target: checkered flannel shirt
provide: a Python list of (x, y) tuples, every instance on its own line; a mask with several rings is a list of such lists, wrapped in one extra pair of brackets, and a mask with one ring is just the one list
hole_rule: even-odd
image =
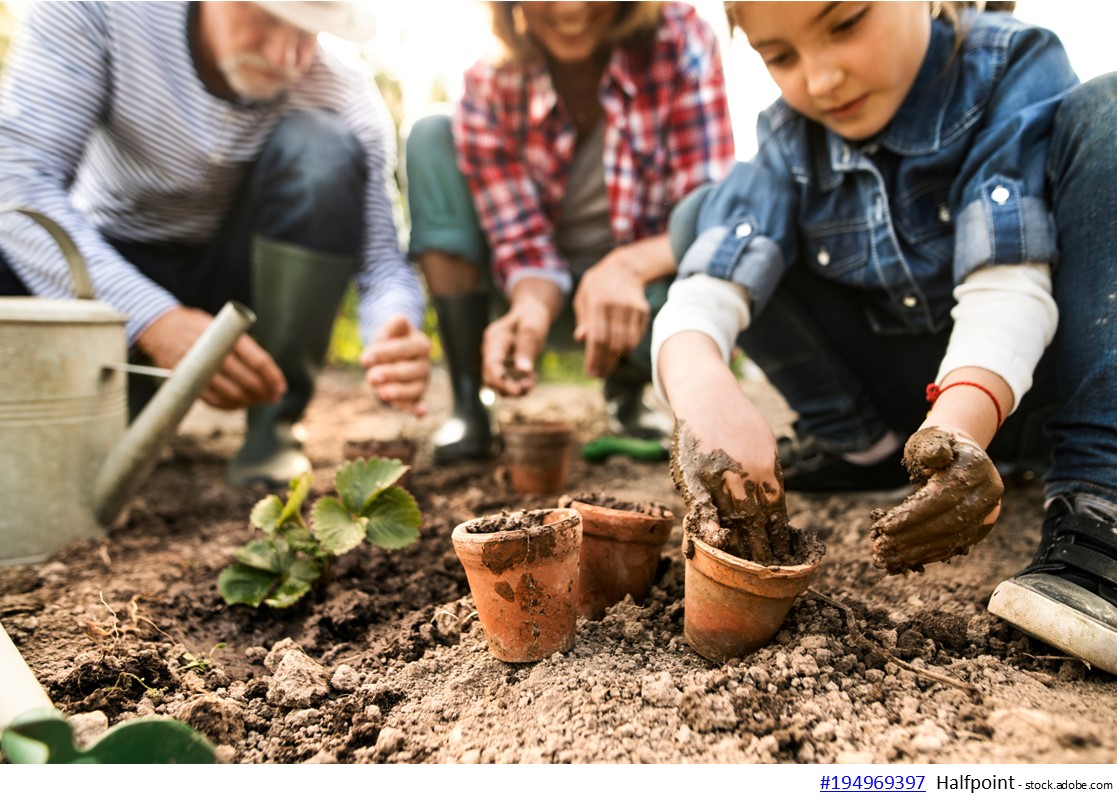
[[(604, 167), (614, 243), (621, 245), (665, 233), (670, 209), (697, 185), (723, 178), (734, 162), (734, 145), (721, 61), (713, 32), (689, 5), (668, 2), (650, 45), (614, 47), (599, 90), (605, 118)], [(508, 293), (523, 273), (545, 277), (569, 293), (572, 283), (568, 263), (557, 251), (553, 237), (565, 194), (567, 175), (576, 147), (576, 124), (560, 102), (545, 65), (480, 61), (466, 73), (463, 97), (456, 109), (453, 126), (459, 165), (467, 180), (492, 252), (492, 267), (497, 286)]]

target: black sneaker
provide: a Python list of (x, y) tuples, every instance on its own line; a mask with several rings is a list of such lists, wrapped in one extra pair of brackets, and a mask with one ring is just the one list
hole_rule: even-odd
[(810, 492), (896, 492), (903, 495), (911, 491), (908, 474), (902, 463), (904, 445), (899, 446), (897, 450), (885, 459), (870, 465), (855, 464), (825, 449), (809, 434), (797, 440), (784, 436), (777, 439), (778, 457), (782, 467), (785, 491)]
[(1025, 633), (1110, 674), (1116, 674), (1116, 529), (1114, 519), (1103, 519), (1064, 497), (1058, 497), (1048, 507), (1040, 547), (1031, 564), (1016, 576), (998, 585), (990, 599), (987, 610)]

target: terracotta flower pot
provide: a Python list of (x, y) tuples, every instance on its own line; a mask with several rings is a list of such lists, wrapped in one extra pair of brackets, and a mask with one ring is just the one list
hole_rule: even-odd
[(559, 506), (579, 511), (582, 517), (583, 528), (578, 595), (579, 614), (592, 619), (601, 619), (608, 607), (630, 595), (638, 604), (643, 603), (655, 576), (663, 546), (671, 534), (675, 520), (673, 513), (667, 506), (657, 502), (630, 503), (602, 495), (581, 494), (559, 498)]
[(582, 532), (580, 514), (571, 509), (541, 509), (478, 518), (456, 525), (452, 535), (454, 549), (465, 569), (473, 598), (492, 654), (505, 662), (532, 662), (572, 648), (575, 639), (576, 613), (576, 591), (579, 573), (579, 554)]
[(515, 493), (529, 495), (557, 495), (563, 490), (570, 467), (573, 427), (570, 423), (554, 421), (514, 421), (502, 427), (505, 461), (510, 474), (510, 480)]
[(767, 644), (777, 632), (797, 596), (807, 588), (824, 555), (823, 547), (812, 534), (807, 536), (811, 543), (802, 564), (767, 566), (736, 557), (696, 539), (685, 537), (685, 638), (696, 651), (707, 659), (718, 662), (747, 655)]

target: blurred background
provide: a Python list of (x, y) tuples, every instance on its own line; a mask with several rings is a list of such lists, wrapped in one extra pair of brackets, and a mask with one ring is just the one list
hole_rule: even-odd
[[(391, 109), (399, 130), (406, 132), (408, 122), (437, 104), (452, 103), (461, 92), (462, 71), (493, 47), (485, 4), (476, 0), (365, 0), (373, 8), (378, 25), (374, 38), (360, 47), (323, 34), (322, 45), (374, 78)], [(758, 112), (776, 99), (777, 93), (758, 56), (751, 51), (742, 35), (730, 36), (721, 0), (699, 0), (693, 3), (699, 14), (711, 24), (720, 41), (739, 159), (749, 159), (756, 149), (755, 124)], [(1075, 70), (1083, 80), (1117, 68), (1114, 28), (1100, 16), (1101, 4), (1084, 0), (1019, 0), (1014, 16), (1054, 31), (1063, 40)], [(335, 363), (355, 363), (360, 350), (352, 298), (348, 298), (337, 325), (331, 356)], [(24, 0), (0, 1), (0, 77), (2, 81), (4, 57), (29, 3)], [(547, 354), (541, 368), (543, 377), (556, 376), (571, 380), (581, 376), (581, 358)], [(430, 309), (428, 331), (436, 342), (435, 359), (440, 357)]]

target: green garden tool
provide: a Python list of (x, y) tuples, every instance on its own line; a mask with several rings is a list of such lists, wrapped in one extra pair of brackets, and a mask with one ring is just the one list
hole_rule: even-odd
[(642, 439), (634, 437), (612, 435), (600, 437), (589, 442), (582, 449), (583, 458), (592, 463), (598, 463), (613, 455), (624, 455), (636, 460), (653, 462), (666, 460), (669, 456), (669, 448), (660, 439)]
[(2, 626), (0, 624), (0, 752), (12, 764), (113, 764), (132, 763), (163, 764), (194, 764), (214, 762), (214, 748), (207, 740), (185, 724), (171, 719), (153, 718), (134, 718), (110, 729), (92, 745), (82, 748), (76, 747), (71, 726), (61, 712), (56, 709)]

